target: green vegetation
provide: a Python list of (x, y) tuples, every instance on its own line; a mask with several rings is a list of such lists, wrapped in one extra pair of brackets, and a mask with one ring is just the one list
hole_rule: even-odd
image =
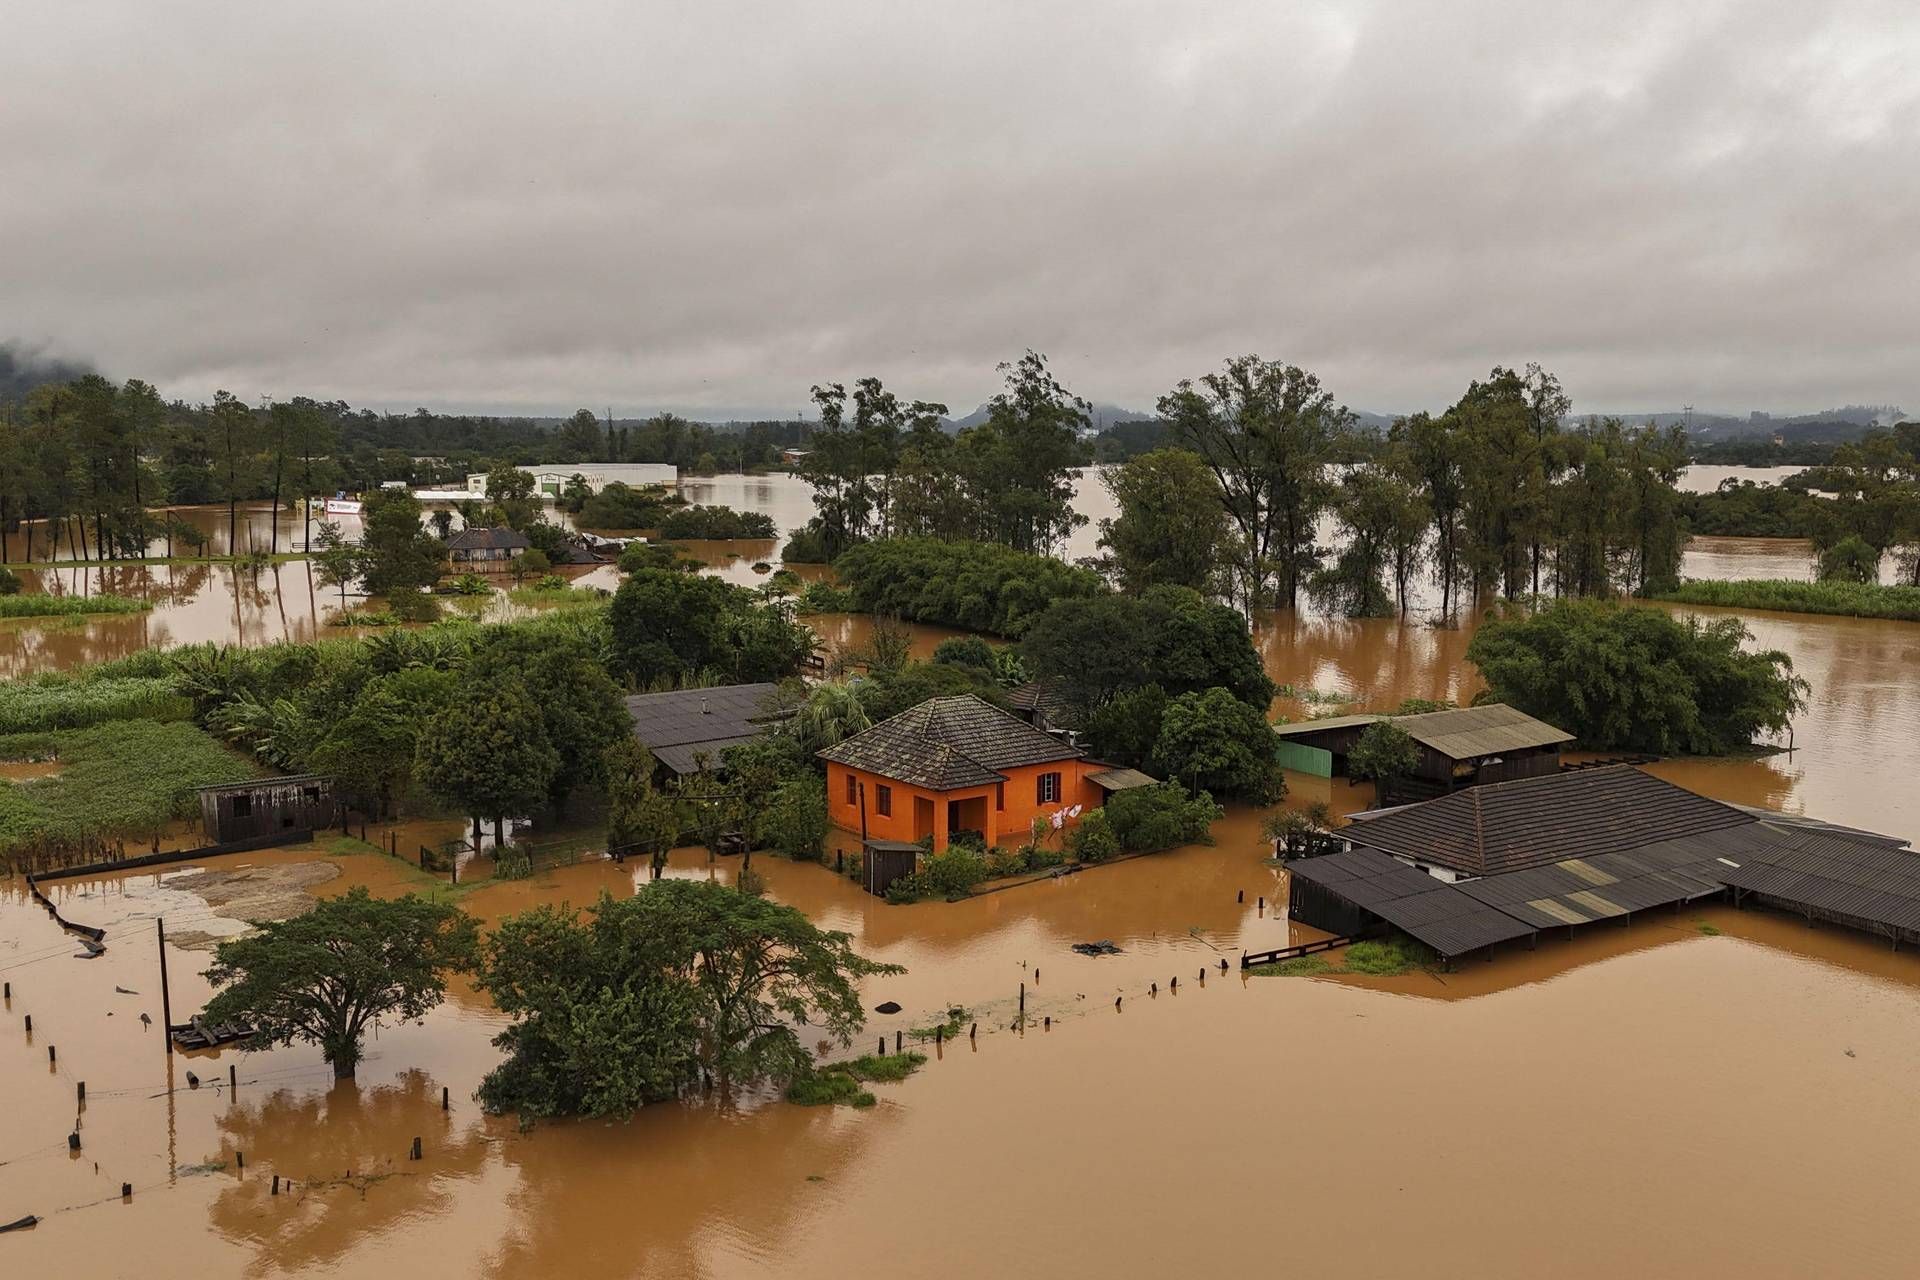
[(1503, 616), (1488, 620), (1469, 645), (1466, 656), (1479, 667), (1489, 686), (1487, 696), (1575, 734), (1585, 748), (1600, 750), (1628, 749), (1663, 754), (1720, 755), (1749, 748), (1761, 732), (1781, 732), (1806, 697), (1807, 683), (1793, 675), (1791, 659), (1784, 653), (1743, 649), (1751, 635), (1739, 619), (1681, 620), (1660, 609), (1565, 600), (1530, 616)]
[(1323, 953), (1296, 957), (1281, 961), (1252, 966), (1246, 972), (1251, 976), (1276, 976), (1285, 977), (1318, 975), (1338, 971)]
[(984, 848), (954, 840), (943, 852), (922, 856), (918, 870), (896, 882), (887, 891), (888, 902), (903, 903), (929, 898), (957, 901), (969, 896), (975, 887), (989, 877), (989, 862)]
[(177, 692), (170, 677), (112, 677), (84, 672), (0, 683), (0, 735), (79, 728), (110, 721), (137, 719), (161, 721), (187, 719), (192, 713), (191, 703)]
[(1681, 510), (1691, 533), (1702, 536), (1758, 537), (1811, 539), (1832, 517), (1833, 501), (1787, 485), (1766, 485), (1729, 477), (1710, 493), (1680, 495)]
[(1094, 809), (1084, 814), (1066, 837), (1066, 847), (1075, 860), (1085, 863), (1100, 863), (1120, 855), (1122, 849), (1109, 816), (1103, 809)]
[(1222, 584), (1222, 569), (1231, 551), (1230, 528), (1224, 511), (1215, 499), (1215, 480), (1198, 455), (1184, 449), (1159, 449), (1135, 457), (1102, 473), (1102, 482), (1117, 504), (1119, 516), (1101, 521), (1099, 545), (1106, 553), (1102, 567), (1125, 592), (1136, 594), (1156, 586), (1181, 586), (1206, 594)]
[(721, 505), (687, 506), (672, 510), (658, 526), (663, 537), (674, 539), (706, 540), (769, 539), (777, 535), (777, 527), (770, 516), (759, 512), (743, 512)]
[(109, 854), (120, 838), (151, 838), (172, 821), (198, 815), (195, 787), (242, 780), (255, 773), (243, 760), (189, 723), (120, 719), (83, 728), (0, 737), (0, 760), (58, 760), (60, 773), (22, 783), (0, 782), (0, 856), (11, 865), (29, 868), (84, 861)]
[(631, 575), (616, 592), (609, 611), (613, 665), (622, 676), (644, 687), (663, 681), (678, 682), (709, 674), (729, 683), (777, 679), (791, 674), (813, 646), (811, 633), (792, 621), (784, 604), (760, 601), (753, 592), (708, 576), (646, 568)]
[(59, 596), (36, 594), (0, 594), (0, 619), (125, 614), (149, 611), (153, 606), (149, 600), (108, 594), (87, 596)]
[(1218, 687), (1246, 705), (1263, 712), (1276, 691), (1254, 647), (1245, 617), (1226, 606), (1208, 601), (1190, 588), (1161, 586), (1134, 597), (1109, 593), (1052, 602), (1030, 620), (1020, 645), (1022, 660), (1034, 679), (1058, 681), (1067, 700), (1088, 715), (1119, 694), (1151, 683), (1172, 697)]
[(855, 608), (854, 594), (845, 588), (826, 581), (814, 581), (805, 587), (798, 600), (797, 612), (801, 614), (838, 613), (852, 612)]
[(846, 1062), (830, 1064), (795, 1077), (786, 1090), (786, 1100), (797, 1105), (849, 1105), (861, 1108), (871, 1107), (878, 1101), (872, 1092), (861, 1087), (864, 1082), (897, 1082), (905, 1079), (927, 1061), (924, 1054), (910, 1050), (898, 1054), (882, 1055), (864, 1055)]
[(1705, 936), (1720, 936), (1722, 932), (1717, 926), (1705, 921), (1696, 921), (1696, 926), (1699, 932)]
[(1362, 732), (1348, 756), (1349, 769), (1353, 777), (1373, 781), (1376, 785), (1387, 786), (1412, 774), (1419, 764), (1420, 746), (1406, 730), (1388, 720), (1377, 720)]
[(1106, 816), (1121, 850), (1127, 853), (1160, 851), (1182, 845), (1212, 843), (1211, 826), (1224, 812), (1205, 791), (1191, 797), (1176, 783), (1163, 783), (1152, 786), (1131, 788), (1112, 795), (1099, 812)]
[(933, 1041), (937, 1039), (950, 1040), (956, 1037), (968, 1021), (970, 1012), (966, 1007), (955, 1005), (946, 1009), (944, 1018), (940, 1023), (910, 1030), (907, 1034), (916, 1041)]
[(725, 1088), (771, 1081), (786, 1085), (813, 1074), (810, 1042), (821, 1037), (847, 1046), (866, 1018), (855, 983), (865, 976), (902, 972), (853, 953), (847, 934), (821, 930), (795, 909), (709, 882), (661, 879), (620, 901), (604, 894), (583, 919), (570, 909), (547, 906), (507, 919), (486, 941), (480, 984), (512, 1022), (494, 1041), (509, 1055), (481, 1084), (480, 1101), (490, 1112), (516, 1111), (525, 1119), (564, 1114), (617, 1115), (668, 1098), (706, 1078)]
[(1786, 580), (1687, 580), (1672, 590), (1659, 593), (1654, 599), (1678, 603), (1912, 621), (1920, 621), (1920, 587), (1883, 585), (1833, 581), (1805, 582)]
[(404, 1022), (420, 1019), (444, 999), (446, 974), (472, 968), (478, 926), (455, 906), (408, 895), (394, 900), (375, 899), (360, 885), (340, 897), (322, 900), (303, 915), (259, 925), (252, 934), (219, 944), (215, 963), (206, 976), (216, 991), (205, 1012), (209, 1021), (249, 1024), (257, 1030), (245, 1046), (254, 1050), (301, 1041), (318, 1044), (337, 1079), (353, 1079), (365, 1032), (377, 1020)]
[(659, 529), (678, 498), (672, 499), (663, 491), (651, 488), (636, 489), (621, 482), (608, 482), (598, 493), (578, 496), (577, 501), (562, 504), (575, 513), (575, 526), (586, 529), (613, 530)]
[(1058, 601), (1099, 595), (1103, 589), (1098, 575), (1045, 556), (984, 543), (947, 542), (929, 538), (892, 538), (853, 547), (835, 561), (835, 571), (845, 583), (858, 610), (996, 635), (1021, 636), (1033, 618)]
[(1374, 976), (1397, 976), (1415, 969), (1433, 968), (1438, 962), (1438, 957), (1432, 950), (1406, 935), (1397, 934), (1385, 940), (1366, 940), (1350, 944), (1343, 953), (1344, 971)]
[(1199, 693), (1186, 693), (1167, 701), (1151, 757), (1152, 771), (1163, 777), (1181, 780), (1194, 790), (1246, 797), (1271, 804), (1285, 794), (1284, 776), (1276, 758), (1276, 739), (1262, 711), (1235, 698), (1227, 689), (1215, 687)]

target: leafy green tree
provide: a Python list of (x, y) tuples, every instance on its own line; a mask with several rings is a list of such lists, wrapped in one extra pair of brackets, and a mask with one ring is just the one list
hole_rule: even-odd
[(758, 820), (762, 842), (796, 861), (818, 861), (822, 856), (830, 827), (824, 787), (819, 778), (810, 777), (787, 781), (774, 790)]
[(1150, 764), (1169, 699), (1159, 684), (1147, 684), (1134, 689), (1123, 690), (1092, 712), (1085, 722), (1088, 744), (1095, 756), (1121, 766), (1143, 768)]
[(466, 659), (465, 682), (478, 687), (519, 683), (529, 696), (546, 739), (557, 760), (546, 797), (556, 808), (564, 805), (574, 787), (600, 781), (605, 751), (617, 740), (631, 736), (631, 723), (620, 697), (620, 691), (607, 674), (585, 636), (555, 629), (500, 626), (485, 628)]
[(1067, 850), (1079, 861), (1089, 863), (1101, 863), (1121, 854), (1121, 847), (1113, 829), (1109, 815), (1102, 809), (1094, 809), (1083, 815), (1066, 839)]
[(395, 900), (374, 899), (358, 885), (341, 897), (322, 900), (302, 916), (260, 924), (254, 933), (220, 944), (207, 978), (217, 991), (205, 1010), (209, 1021), (252, 1025), (256, 1031), (245, 1047), (256, 1049), (302, 1041), (318, 1044), (337, 1079), (353, 1079), (366, 1029), (378, 1018), (398, 1022), (419, 1019), (444, 999), (446, 974), (469, 969), (475, 956), (476, 926), (459, 908), (409, 895)]
[(421, 728), (435, 719), (452, 700), (457, 679), (450, 673), (426, 667), (417, 667), (375, 678), (327, 728), (310, 755), (311, 768), (333, 775), (342, 790), (361, 799), (361, 806), (384, 818), (412, 783)]
[(510, 570), (516, 582), (524, 581), (525, 577), (544, 575), (551, 571), (552, 563), (548, 556), (536, 546), (514, 556), (510, 563)]
[(999, 636), (1020, 636), (1032, 618), (1058, 600), (1100, 595), (1105, 589), (1097, 574), (1045, 556), (975, 542), (943, 541), (925, 537), (898, 537), (855, 546), (835, 560), (835, 572), (852, 592), (856, 610)]
[(608, 809), (608, 844), (610, 849), (631, 849), (649, 857), (653, 878), (658, 879), (666, 864), (667, 856), (684, 827), (675, 801), (653, 785), (656, 762), (650, 752), (629, 734), (612, 743), (604, 754), (603, 763)]
[(959, 466), (977, 513), (978, 526), (986, 539), (1025, 552), (1047, 552), (1086, 519), (1073, 510), (1074, 469), (1086, 460), (1078, 435), (1087, 425), (1088, 404), (1066, 390), (1049, 371), (1045, 357), (1029, 349), (1018, 361), (1000, 366), (1006, 381), (1005, 389), (989, 401), (987, 421), (960, 434), (955, 443)]
[(643, 686), (664, 682), (678, 683), (701, 672), (712, 672), (732, 681), (774, 680), (791, 674), (812, 648), (812, 633), (792, 622), (785, 604), (758, 601), (750, 591), (711, 577), (658, 569), (643, 569), (630, 575), (616, 593), (609, 611), (615, 665), (625, 676)]
[(1742, 646), (1752, 638), (1740, 618), (1679, 619), (1659, 609), (1567, 600), (1528, 616), (1495, 617), (1479, 629), (1466, 654), (1482, 671), (1491, 697), (1575, 734), (1583, 746), (1597, 750), (1627, 749), (1664, 754), (1718, 755), (1746, 748), (1761, 732), (1781, 732), (1804, 703), (1809, 686), (1793, 674), (1790, 656), (1778, 651), (1749, 651)]
[(480, 986), (512, 1023), (493, 1040), (508, 1056), (484, 1078), (477, 1096), (490, 1113), (517, 1112), (524, 1121), (559, 1115), (613, 1116), (672, 1098), (699, 1079), (699, 999), (685, 968), (685, 939), (648, 928), (638, 898), (617, 901), (604, 894), (584, 922), (572, 910), (548, 905), (506, 919), (486, 941)]
[(1236, 573), (1243, 602), (1250, 608), (1268, 602), (1277, 577), (1277, 602), (1291, 608), (1320, 558), (1314, 530), (1333, 493), (1328, 471), (1336, 441), (1353, 418), (1326, 393), (1315, 376), (1297, 367), (1246, 356), (1229, 360), (1221, 371), (1194, 382), (1184, 380), (1159, 401), (1159, 411), (1180, 443), (1196, 452), (1216, 480), (1218, 500), (1238, 532)]
[(1377, 786), (1388, 787), (1413, 773), (1418, 766), (1420, 758), (1419, 745), (1409, 733), (1389, 719), (1381, 719), (1372, 723), (1362, 732), (1348, 755), (1348, 767), (1353, 776), (1374, 782)]
[(1155, 683), (1171, 695), (1221, 687), (1240, 700), (1263, 711), (1275, 694), (1243, 616), (1182, 587), (1156, 587), (1139, 596), (1102, 595), (1090, 599), (1057, 601), (1032, 621), (1020, 646), (1023, 660), (1035, 679), (1061, 681), (1069, 702), (1088, 716), (1124, 689)]
[(1155, 771), (1164, 777), (1182, 779), (1192, 789), (1245, 797), (1269, 804), (1284, 795), (1284, 780), (1276, 760), (1275, 738), (1263, 712), (1236, 698), (1229, 690), (1218, 687), (1176, 696), (1167, 705), (1153, 756)]
[(1879, 564), (1882, 554), (1857, 534), (1851, 534), (1821, 552), (1818, 561), (1818, 577), (1820, 581), (1835, 581), (1865, 583), (1877, 583), (1879, 579)]
[(979, 636), (968, 635), (948, 638), (942, 641), (936, 648), (932, 657), (933, 662), (968, 667), (989, 674), (994, 672), (995, 651), (992, 645)]
[(496, 464), (487, 472), (486, 493), (494, 518), (500, 524), (523, 533), (542, 519), (542, 503), (535, 490), (535, 480), (531, 473), (509, 463)]
[(823, 560), (830, 561), (853, 544), (893, 532), (894, 480), (899, 467), (902, 442), (917, 432), (938, 431), (945, 405), (920, 401), (902, 401), (874, 377), (858, 380), (850, 397), (841, 383), (813, 387), (812, 396), (819, 409), (819, 421), (808, 441), (808, 453), (796, 470), (814, 491), (815, 516), (808, 526), (809, 535), (817, 540)]
[(1101, 521), (1100, 546), (1107, 552), (1110, 571), (1123, 589), (1133, 594), (1161, 584), (1185, 587), (1207, 594), (1219, 586), (1232, 554), (1231, 533), (1216, 481), (1198, 455), (1189, 450), (1169, 448), (1145, 453), (1103, 473), (1102, 481), (1119, 508), (1119, 516)]
[(481, 818), (493, 818), (496, 844), (504, 844), (504, 820), (507, 815), (529, 813), (547, 799), (561, 760), (548, 738), (541, 710), (519, 681), (510, 679), (487, 685), (471, 684), (463, 688), (448, 709), (424, 728), (417, 743), (416, 774), (427, 788), (449, 804), (472, 816), (477, 840)]
[[(1375, 461), (1354, 466), (1341, 477), (1333, 507), (1347, 534), (1347, 543), (1331, 567), (1316, 574), (1310, 583), (1314, 594), (1349, 617), (1375, 617), (1393, 614), (1396, 600), (1403, 616), (1407, 608), (1409, 583), (1429, 526), (1429, 508), (1418, 484), (1401, 459), (1401, 465)], [(1390, 576), (1393, 586), (1391, 595), (1387, 583)]]
[(1103, 809), (1122, 852), (1155, 852), (1182, 845), (1212, 843), (1211, 824), (1219, 820), (1224, 812), (1205, 791), (1190, 796), (1179, 783), (1167, 782), (1155, 785), (1130, 788), (1111, 796)]
[(407, 490), (382, 490), (367, 497), (363, 507), (364, 531), (362, 542), (364, 585), (369, 594), (381, 595), (430, 587), (440, 576), (444, 547), (422, 526), (422, 509), (417, 499)]
[(1466, 475), (1467, 453), (1464, 440), (1450, 418), (1435, 418), (1424, 412), (1397, 420), (1389, 431), (1389, 441), (1403, 452), (1407, 468), (1421, 488), (1432, 525), (1432, 573), (1442, 590), (1442, 616), (1452, 616), (1456, 594), (1466, 574), (1461, 551), (1465, 536)]
[(361, 547), (344, 541), (339, 524), (324, 520), (320, 526), (319, 549), (312, 554), (312, 560), (319, 580), (323, 587), (337, 589), (341, 606), (345, 608), (347, 588), (362, 575), (365, 565), (365, 557)]

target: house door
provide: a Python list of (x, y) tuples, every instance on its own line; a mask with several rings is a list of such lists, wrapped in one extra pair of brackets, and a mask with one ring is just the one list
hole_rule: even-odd
[(928, 797), (914, 797), (914, 836), (916, 840), (928, 837), (933, 834), (935, 813), (934, 802)]

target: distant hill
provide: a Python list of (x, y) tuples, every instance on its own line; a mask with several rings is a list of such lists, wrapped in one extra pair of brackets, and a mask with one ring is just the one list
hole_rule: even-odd
[[(1107, 402), (1092, 402), (1088, 414), (1093, 434), (1120, 423), (1152, 421), (1156, 415), (1152, 412), (1136, 410)], [(989, 415), (990, 403), (983, 403), (964, 417), (946, 419), (943, 424), (944, 429), (952, 433), (983, 423)]]

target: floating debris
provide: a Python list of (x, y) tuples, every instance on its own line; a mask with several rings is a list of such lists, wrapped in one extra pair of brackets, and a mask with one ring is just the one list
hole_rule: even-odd
[(1110, 940), (1104, 940), (1097, 942), (1085, 942), (1073, 944), (1071, 948), (1074, 952), (1089, 956), (1118, 955), (1122, 953), (1122, 949)]
[(891, 1001), (886, 1001), (874, 1007), (874, 1012), (880, 1014), (894, 1014), (901, 1011), (901, 1007), (897, 1002)]

